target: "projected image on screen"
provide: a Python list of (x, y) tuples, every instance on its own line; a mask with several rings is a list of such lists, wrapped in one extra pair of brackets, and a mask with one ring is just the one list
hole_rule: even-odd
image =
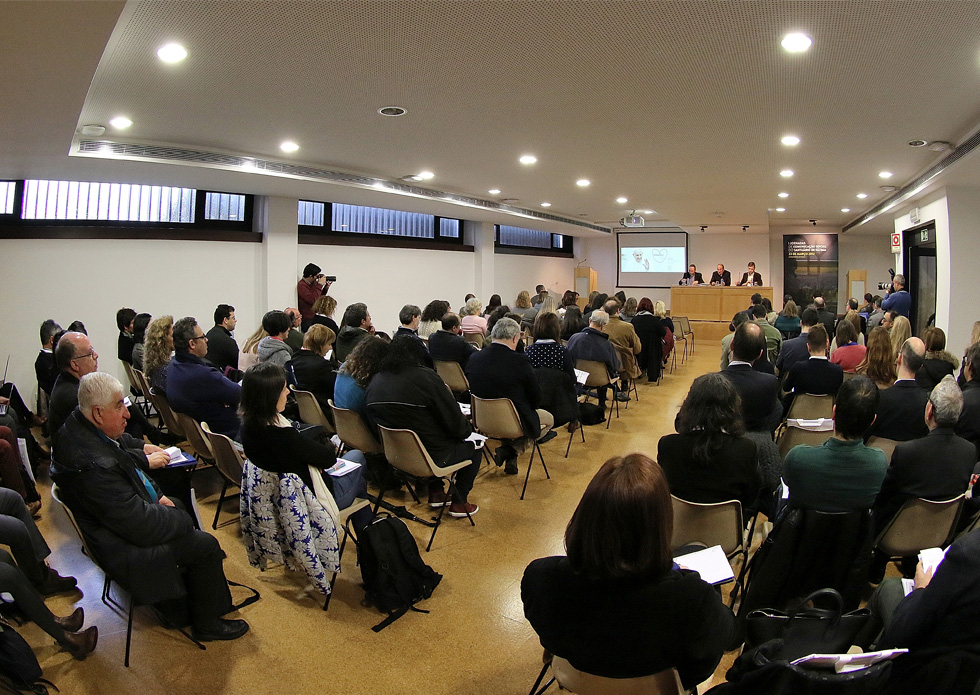
[(621, 287), (668, 287), (674, 285), (687, 270), (687, 233), (682, 231), (670, 231), (668, 232), (622, 232), (617, 235), (619, 259), (617, 284)]

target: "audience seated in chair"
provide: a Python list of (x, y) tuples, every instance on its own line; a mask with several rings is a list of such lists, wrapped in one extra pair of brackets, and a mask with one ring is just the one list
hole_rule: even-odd
[(359, 342), (375, 332), (371, 316), (366, 305), (362, 303), (353, 303), (346, 308), (342, 321), (342, 326), (335, 345), (336, 356), (339, 362), (344, 362)]
[(736, 328), (731, 344), (733, 358), (726, 369), (720, 372), (732, 381), (741, 398), (744, 423), (747, 431), (773, 432), (782, 418), (782, 407), (778, 398), (779, 386), (775, 375), (755, 371), (752, 364), (766, 353), (766, 339), (761, 326), (754, 322), (745, 322)]
[(542, 395), (530, 361), (526, 356), (515, 351), (521, 336), (520, 325), (512, 319), (502, 318), (495, 325), (491, 334), (492, 343), (470, 358), (465, 371), (472, 394), (480, 398), (507, 398), (512, 401), (520, 417), (525, 435), (522, 439), (504, 441), (494, 454), (497, 466), (504, 465), (506, 474), (518, 474), (517, 459), (534, 440), (540, 440), (554, 426), (554, 419), (550, 413), (538, 408)]
[(974, 343), (967, 351), (964, 358), (963, 371), (965, 382), (962, 387), (963, 399), (963, 410), (956, 428), (956, 434), (970, 441), (980, 449), (980, 343)]
[(827, 335), (822, 323), (810, 328), (806, 336), (809, 358), (805, 361), (797, 362), (789, 371), (783, 383), (783, 389), (789, 392), (785, 399), (785, 412), (788, 413), (795, 395), (800, 394), (823, 395), (836, 395), (843, 382), (843, 369), (837, 364), (831, 363), (827, 357)]
[(464, 370), (469, 359), (477, 349), (473, 344), (469, 343), (461, 337), (462, 332), (458, 315), (454, 313), (446, 313), (440, 320), (440, 329), (429, 334), (428, 341), (428, 349), (430, 357), (434, 361), (457, 362)]
[[(268, 335), (259, 342), (256, 349), (259, 364), (269, 362), (282, 367), (292, 358), (293, 348), (285, 342), (292, 329), (290, 317), (285, 312), (274, 310), (266, 313), (262, 319), (262, 327)], [(302, 334), (300, 334), (300, 348), (302, 345)]]
[(133, 323), (137, 315), (136, 311), (130, 308), (122, 308), (116, 312), (116, 324), (119, 331), (117, 343), (117, 353), (118, 359), (132, 365), (132, 353), (135, 342), (133, 336)]
[(418, 335), (418, 330), (421, 320), (421, 311), (419, 306), (409, 304), (402, 307), (399, 313), (399, 319), (400, 325), (393, 337), (406, 336), (415, 339), (421, 362), (425, 367), (434, 368), (433, 359), (430, 355), (427, 345)]
[(537, 559), (526, 568), (520, 589), (526, 615), (546, 651), (568, 660), (577, 670), (612, 678), (629, 678), (658, 672), (673, 667), (677, 669), (685, 688), (692, 688), (710, 676), (735, 636), (735, 618), (723, 604), (718, 593), (694, 571), (679, 568), (671, 559), (672, 505), (666, 480), (658, 464), (640, 453), (609, 459), (590, 482), (565, 532), (566, 555)]
[(898, 377), (891, 388), (882, 390), (878, 407), (876, 420), (867, 433), (868, 437), (874, 436), (901, 441), (907, 441), (925, 436), (928, 432), (923, 416), (930, 394), (918, 384), (915, 376), (922, 364), (925, 353), (924, 343), (918, 338), (909, 338), (902, 346), (897, 358)]
[(240, 352), (239, 347), (233, 335), (237, 322), (234, 306), (226, 304), (219, 304), (214, 313), (214, 326), (206, 333), (208, 351), (206, 355), (206, 360), (218, 369), (227, 374), (227, 370), (238, 370)]
[(59, 371), (56, 366), (54, 354), (54, 346), (55, 336), (62, 332), (61, 326), (51, 319), (47, 319), (41, 324), (40, 331), (41, 348), (35, 361), (35, 372), (39, 388), (50, 398)]
[(696, 378), (675, 420), (677, 433), (662, 436), (658, 444), (658, 459), (673, 495), (689, 502), (716, 503), (738, 498), (744, 510), (755, 509), (762, 481), (757, 459), (756, 444), (744, 436), (744, 424), (741, 417), (741, 400), (731, 381), (719, 373), (710, 373)]
[(642, 351), (642, 343), (631, 323), (622, 320), (620, 313), (621, 306), (617, 300), (610, 299), (605, 303), (604, 308), (609, 317), (605, 332), (609, 340), (618, 350), (622, 364), (620, 373), (628, 379), (634, 379), (640, 376), (641, 371), (638, 366), (636, 356)]
[(338, 371), (334, 387), (334, 402), (337, 407), (354, 411), (367, 421), (366, 389), (371, 380), (380, 369), (383, 361), (389, 350), (389, 343), (376, 336), (369, 336), (357, 345)]
[(817, 325), (821, 325), (817, 317), (817, 312), (812, 309), (805, 309), (800, 320), (801, 327), (799, 336), (784, 340), (775, 367), (780, 379), (784, 380), (791, 369), (795, 364), (805, 361), (809, 358), (809, 352), (807, 346), (807, 335), (810, 329)]
[(237, 410), (240, 399), (241, 385), (231, 381), (215, 368), (208, 365), (204, 360), (207, 353), (207, 339), (194, 317), (185, 317), (174, 324), (174, 340), (175, 354), (167, 373), (167, 398), (172, 408), (191, 417), (199, 422), (207, 422), (213, 431), (237, 440), (240, 426)]
[(222, 565), (224, 554), (215, 537), (195, 529), (189, 513), (175, 506), (143, 472), (143, 443), (124, 433), (129, 411), (123, 402), (123, 387), (113, 376), (95, 372), (82, 377), (78, 391), (79, 404), (56, 436), (52, 479), (59, 485), (64, 503), (71, 509), (87, 542), (105, 572), (144, 604), (187, 596), (194, 635), (198, 640), (235, 639), (247, 632), (249, 626), (244, 620), (221, 620), (233, 607)]
[(648, 297), (642, 297), (637, 304), (637, 312), (631, 322), (642, 347), (636, 358), (638, 368), (647, 375), (648, 382), (654, 383), (658, 381), (661, 373), (663, 358), (663, 340), (666, 335), (666, 329), (659, 317), (653, 314), (653, 304)]
[(173, 342), (173, 316), (165, 315), (153, 320), (148, 328), (144, 345), (144, 373), (154, 392), (161, 395), (166, 396), (166, 377), (169, 367), (174, 347)]
[(297, 388), (313, 393), (325, 414), (329, 414), (329, 400), (334, 397), (336, 374), (339, 365), (333, 355), (334, 331), (321, 324), (313, 324), (306, 332), (302, 349), (296, 352), (286, 366), (287, 370), (292, 372)]
[(292, 352), (298, 351), (302, 347), (304, 332), (306, 331), (300, 329), (302, 322), (302, 318), (298, 309), (294, 307), (288, 307), (283, 310), (290, 322), (290, 329), (284, 340)]
[[(337, 462), (336, 448), (328, 440), (321, 442), (312, 436), (302, 433), (283, 415), (289, 393), (285, 371), (276, 364), (262, 363), (247, 371), (242, 383), (242, 424), (241, 437), (245, 455), (255, 466), (273, 473), (295, 473), (311, 491), (315, 489), (311, 476), (310, 466), (321, 471), (323, 481), (341, 510), (358, 498), (364, 498), (368, 494), (365, 479), (366, 460), (363, 454), (356, 450), (346, 452), (343, 458), (362, 465), (339, 477), (322, 473)], [(358, 532), (372, 520), (370, 508), (364, 508), (354, 513), (350, 519)], [(313, 325), (310, 329), (328, 331), (324, 326)]]
[(444, 467), (469, 459), (471, 463), (458, 472), (456, 478), (456, 490), (461, 499), (450, 499), (443, 489), (441, 479), (429, 478), (429, 507), (438, 508), (449, 504), (449, 516), (464, 518), (477, 512), (478, 506), (469, 502), (468, 497), (479, 469), (482, 451), (465, 439), (474, 431), (441, 378), (432, 370), (422, 366), (416, 346), (417, 337), (397, 336), (391, 343), (378, 371), (367, 386), (366, 397), (369, 417), (375, 424), (394, 429), (409, 429), (417, 435), (435, 464)]
[(827, 512), (845, 512), (871, 508), (880, 489), (888, 466), (888, 459), (881, 450), (865, 446), (863, 437), (874, 420), (879, 398), (878, 389), (871, 380), (865, 377), (854, 377), (840, 387), (833, 411), (835, 434), (822, 445), (817, 447), (801, 445), (795, 447), (786, 455), (783, 478), (789, 487), (789, 506), (806, 508)]
[(863, 360), (867, 350), (863, 340), (863, 335), (858, 332), (851, 321), (845, 317), (837, 325), (834, 343), (831, 347), (830, 359), (832, 363), (840, 366), (846, 373), (853, 373)]
[[(601, 362), (606, 365), (610, 378), (616, 378), (622, 367), (622, 362), (615, 348), (609, 340), (606, 330), (609, 320), (608, 314), (600, 308), (592, 312), (589, 319), (589, 326), (572, 336), (568, 341), (567, 350), (575, 360), (585, 360)], [(598, 398), (600, 407), (605, 410), (608, 391), (608, 386), (598, 388)]]

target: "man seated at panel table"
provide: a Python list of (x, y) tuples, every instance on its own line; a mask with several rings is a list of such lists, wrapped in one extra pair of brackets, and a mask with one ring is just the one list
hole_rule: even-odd
[(730, 271), (726, 270), (723, 264), (718, 264), (715, 271), (712, 275), (710, 281), (710, 285), (716, 285), (731, 286), (731, 275)]
[(697, 271), (695, 264), (690, 264), (687, 272), (684, 274), (678, 284), (681, 285), (688, 285), (693, 286), (700, 285), (704, 283), (703, 277), (701, 273)]
[(743, 286), (747, 285), (756, 286), (762, 286), (763, 284), (761, 273), (756, 272), (756, 268), (755, 263), (750, 261), (747, 266), (747, 271), (743, 275), (741, 279), (737, 284), (737, 286)]

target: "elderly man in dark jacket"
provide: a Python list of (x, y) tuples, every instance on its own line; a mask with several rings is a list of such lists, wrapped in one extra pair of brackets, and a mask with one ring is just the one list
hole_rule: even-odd
[[(609, 316), (605, 311), (597, 310), (592, 312), (589, 321), (589, 326), (578, 333), (572, 335), (568, 342), (567, 350), (575, 360), (595, 361), (605, 363), (609, 376), (615, 378), (622, 368), (622, 363), (614, 345), (610, 341), (606, 332), (609, 321)], [(600, 407), (605, 411), (608, 386), (598, 388), (598, 398)]]
[[(215, 537), (195, 529), (190, 516), (159, 491), (136, 463), (143, 454), (142, 443), (124, 432), (129, 413), (123, 401), (123, 386), (111, 375), (95, 372), (82, 377), (78, 392), (79, 405), (56, 435), (52, 479), (60, 487), (63, 501), (71, 509), (97, 561), (111, 577), (142, 602), (151, 603), (187, 596), (194, 636), (201, 641), (236, 639), (248, 631), (248, 624), (241, 620), (224, 620), (219, 617), (232, 610), (231, 597), (222, 567), (223, 552)], [(150, 456), (167, 456), (162, 451)]]

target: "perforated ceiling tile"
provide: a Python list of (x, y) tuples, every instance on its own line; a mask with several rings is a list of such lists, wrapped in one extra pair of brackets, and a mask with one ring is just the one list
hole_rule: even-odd
[[(844, 2), (586, 2), (393, 0), (389, 2), (134, 2), (122, 16), (92, 84), (78, 123), (103, 122), (123, 111), (135, 121), (125, 138), (283, 159), (277, 145), (288, 137), (301, 145), (294, 161), (356, 174), (396, 179), (424, 168), (436, 172), (433, 187), (479, 197), (493, 186), (531, 206), (548, 199), (557, 213), (610, 221), (629, 211), (612, 201), (620, 194), (685, 226), (704, 223), (712, 211), (724, 210), (729, 224), (765, 224), (777, 192), (789, 187), (788, 218), (846, 219), (839, 211), (861, 189), (877, 194), (876, 171), (887, 166), (905, 181), (937, 160), (936, 154), (906, 146), (912, 137), (961, 141), (978, 125), (980, 12), (975, 3), (859, 0)], [(779, 45), (781, 36), (799, 30), (815, 38), (810, 51), (790, 56)], [(178, 40), (190, 53), (182, 63), (166, 66), (156, 59), (155, 48)], [(385, 118), (375, 111), (390, 104), (407, 108), (406, 116)], [(804, 140), (796, 150), (781, 146), (778, 138), (792, 131)], [(537, 165), (522, 168), (516, 159), (526, 151), (538, 155)], [(787, 166), (798, 172), (788, 183), (776, 173)], [(594, 182), (586, 191), (573, 185), (581, 175)]]

